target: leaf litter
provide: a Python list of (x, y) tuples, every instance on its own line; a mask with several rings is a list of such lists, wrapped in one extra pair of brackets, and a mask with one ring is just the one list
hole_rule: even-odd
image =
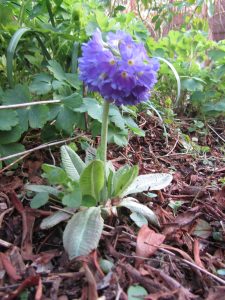
[[(148, 119), (142, 113), (143, 129), (147, 131), (145, 137), (132, 137), (127, 147), (110, 146), (108, 158), (112, 161), (116, 169), (126, 163), (139, 164), (140, 174), (164, 172), (173, 174), (173, 183), (161, 192), (156, 192), (155, 197), (149, 197), (148, 193), (137, 196), (140, 202), (149, 206), (158, 218), (161, 228), (150, 223), (139, 228), (129, 218), (130, 211), (124, 207), (126, 214), (118, 217), (111, 216), (104, 227), (98, 249), (86, 256), (70, 261), (65, 252), (62, 241), (62, 230), (67, 223), (63, 220), (52, 228), (41, 229), (42, 220), (47, 216), (51, 216), (56, 212), (47, 204), (43, 210), (30, 208), (24, 187), (27, 181), (37, 184), (44, 184), (40, 169), (41, 163), (50, 161), (47, 152), (39, 152), (26, 159), (20, 169), (0, 173), (0, 278), (1, 282), (0, 299), (34, 299), (39, 300), (102, 299), (147, 299), (151, 300), (176, 299), (191, 299), (222, 300), (225, 292), (225, 277), (220, 270), (225, 270), (225, 190), (220, 181), (225, 172), (225, 165), (219, 142), (215, 141), (210, 132), (207, 137), (213, 150), (203, 158), (199, 153), (186, 153), (178, 139), (176, 131), (172, 126), (169, 133), (169, 145), (166, 146), (163, 137), (163, 130), (157, 118)], [(53, 154), (57, 162), (59, 156), (57, 148)], [(25, 291), (28, 298), (21, 298)]]

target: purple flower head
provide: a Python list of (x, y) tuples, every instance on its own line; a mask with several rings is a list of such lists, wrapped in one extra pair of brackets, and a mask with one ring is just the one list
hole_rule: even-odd
[(159, 68), (158, 60), (149, 58), (143, 44), (135, 42), (130, 35), (122, 31), (117, 31), (116, 33), (108, 32), (106, 39), (107, 43), (103, 41), (100, 30), (97, 29), (93, 35), (92, 39), (87, 43), (83, 44), (82, 49), (82, 56), (79, 60), (80, 79), (86, 84), (91, 91), (99, 92), (104, 99), (114, 103), (119, 106), (122, 105), (134, 105), (149, 99), (151, 90), (157, 81), (157, 72)]

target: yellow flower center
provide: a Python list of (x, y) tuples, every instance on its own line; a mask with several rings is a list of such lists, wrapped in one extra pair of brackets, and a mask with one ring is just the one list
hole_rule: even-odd
[(122, 78), (127, 78), (127, 72), (123, 71), (121, 74)]
[(104, 79), (103, 80), (107, 77), (107, 73), (101, 73), (100, 78), (100, 79)]
[(110, 65), (115, 65), (115, 60), (111, 59), (113, 60), (110, 60), (110, 63), (109, 61)]
[(129, 59), (131, 60), (128, 60), (128, 65), (130, 65), (130, 66), (134, 65), (134, 64), (133, 60)]

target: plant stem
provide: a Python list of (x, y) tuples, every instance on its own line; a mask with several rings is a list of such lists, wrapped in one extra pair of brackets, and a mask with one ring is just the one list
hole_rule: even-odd
[(53, 27), (57, 27), (56, 26), (53, 13), (52, 12), (51, 4), (49, 0), (46, 0), (46, 5), (48, 12), (50, 20), (51, 23)]
[(18, 20), (20, 27), (22, 26), (23, 22), (23, 17), (25, 9), (26, 2), (27, 1), (23, 0), (21, 6), (19, 14)]
[(108, 119), (109, 107), (109, 103), (108, 101), (104, 101), (103, 109), (102, 120), (101, 137), (100, 155), (101, 160), (105, 163), (106, 163), (107, 159), (107, 145), (108, 127)]

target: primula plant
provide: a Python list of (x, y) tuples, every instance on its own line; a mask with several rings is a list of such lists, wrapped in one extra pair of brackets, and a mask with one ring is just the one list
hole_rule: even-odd
[(62, 168), (45, 164), (43, 168), (45, 178), (49, 181), (50, 186), (27, 185), (27, 189), (38, 193), (31, 202), (34, 208), (39, 200), (43, 206), (48, 200), (49, 196), (61, 201), (67, 208), (43, 220), (41, 227), (43, 229), (51, 227), (62, 221), (69, 219), (63, 234), (63, 243), (70, 259), (89, 253), (98, 246), (104, 224), (103, 216), (105, 220), (109, 215), (116, 215), (120, 207), (125, 207), (131, 211), (130, 217), (139, 227), (149, 222), (158, 227), (160, 226), (158, 219), (150, 208), (140, 203), (130, 195), (150, 190), (159, 190), (166, 187), (171, 181), (173, 177), (169, 174), (151, 174), (138, 176), (138, 166), (130, 166), (126, 165), (115, 171), (112, 163), (107, 160), (107, 139), (109, 106), (113, 104), (118, 105), (135, 105), (143, 101), (147, 101), (150, 96), (150, 92), (157, 80), (157, 72), (159, 68), (158, 60), (149, 58), (143, 44), (136, 43), (131, 36), (124, 32), (108, 33), (104, 41), (100, 31), (96, 30), (91, 40), (82, 46), (83, 55), (79, 60), (80, 79), (85, 83), (90, 92), (97, 92), (103, 97), (103, 108), (101, 142), (97, 151), (89, 151), (84, 163), (70, 146), (61, 146)]

